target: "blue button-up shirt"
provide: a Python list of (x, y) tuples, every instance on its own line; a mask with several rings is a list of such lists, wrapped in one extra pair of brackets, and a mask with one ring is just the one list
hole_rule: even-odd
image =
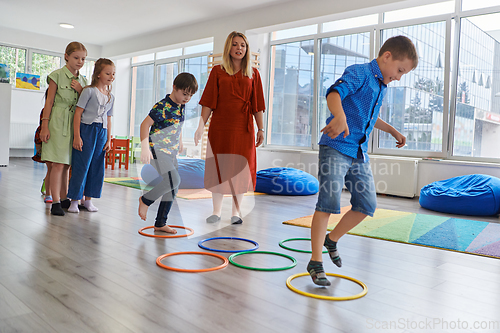
[[(341, 98), (350, 134), (344, 139), (343, 133), (333, 139), (323, 133), (319, 143), (321, 145), (327, 145), (337, 150), (343, 154), (366, 161), (368, 160), (367, 150), (368, 146), (368, 139), (378, 118), (383, 99), (385, 95), (387, 86), (383, 82), (383, 76), (375, 58), (369, 63), (361, 64), (357, 64), (347, 67), (343, 74), (327, 91), (326, 96), (334, 90), (338, 92)], [(332, 114), (326, 121), (327, 125), (333, 118)]]

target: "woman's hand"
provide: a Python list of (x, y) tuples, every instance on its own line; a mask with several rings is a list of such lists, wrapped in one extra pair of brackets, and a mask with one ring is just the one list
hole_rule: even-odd
[(79, 151), (82, 151), (83, 143), (83, 142), (80, 136), (75, 136), (73, 140), (73, 148)]
[(256, 147), (259, 147), (264, 141), (264, 132), (260, 130), (258, 130), (257, 133), (256, 143)]
[(199, 126), (194, 135), (195, 146), (197, 146), (200, 141), (202, 138), (204, 131), (204, 126)]

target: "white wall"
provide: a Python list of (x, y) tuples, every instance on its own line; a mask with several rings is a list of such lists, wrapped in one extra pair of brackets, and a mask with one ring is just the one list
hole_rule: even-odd
[(113, 84), (113, 93), (115, 97), (114, 110), (114, 115), (112, 118), (112, 128), (111, 133), (115, 136), (128, 136), (130, 131), (129, 128), (130, 102), (130, 84), (131, 80), (130, 59), (113, 59), (116, 69), (115, 77), (117, 78)]

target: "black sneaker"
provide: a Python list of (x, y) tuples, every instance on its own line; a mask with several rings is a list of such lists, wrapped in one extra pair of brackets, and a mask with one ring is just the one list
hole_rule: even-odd
[(57, 203), (53, 203), (51, 207), (51, 215), (62, 216), (66, 215), (65, 214), (61, 206), (61, 203), (59, 202)]
[(61, 201), (60, 203), (62, 208), (67, 209), (69, 208), (71, 204), (71, 200), (67, 198), (67, 199)]

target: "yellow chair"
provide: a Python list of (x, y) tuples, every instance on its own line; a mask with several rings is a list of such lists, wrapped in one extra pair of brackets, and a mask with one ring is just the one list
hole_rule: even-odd
[(141, 148), (141, 146), (140, 137), (135, 137), (135, 136), (131, 138), (130, 144), (130, 163), (135, 163), (135, 160), (138, 159), (140, 160)]

